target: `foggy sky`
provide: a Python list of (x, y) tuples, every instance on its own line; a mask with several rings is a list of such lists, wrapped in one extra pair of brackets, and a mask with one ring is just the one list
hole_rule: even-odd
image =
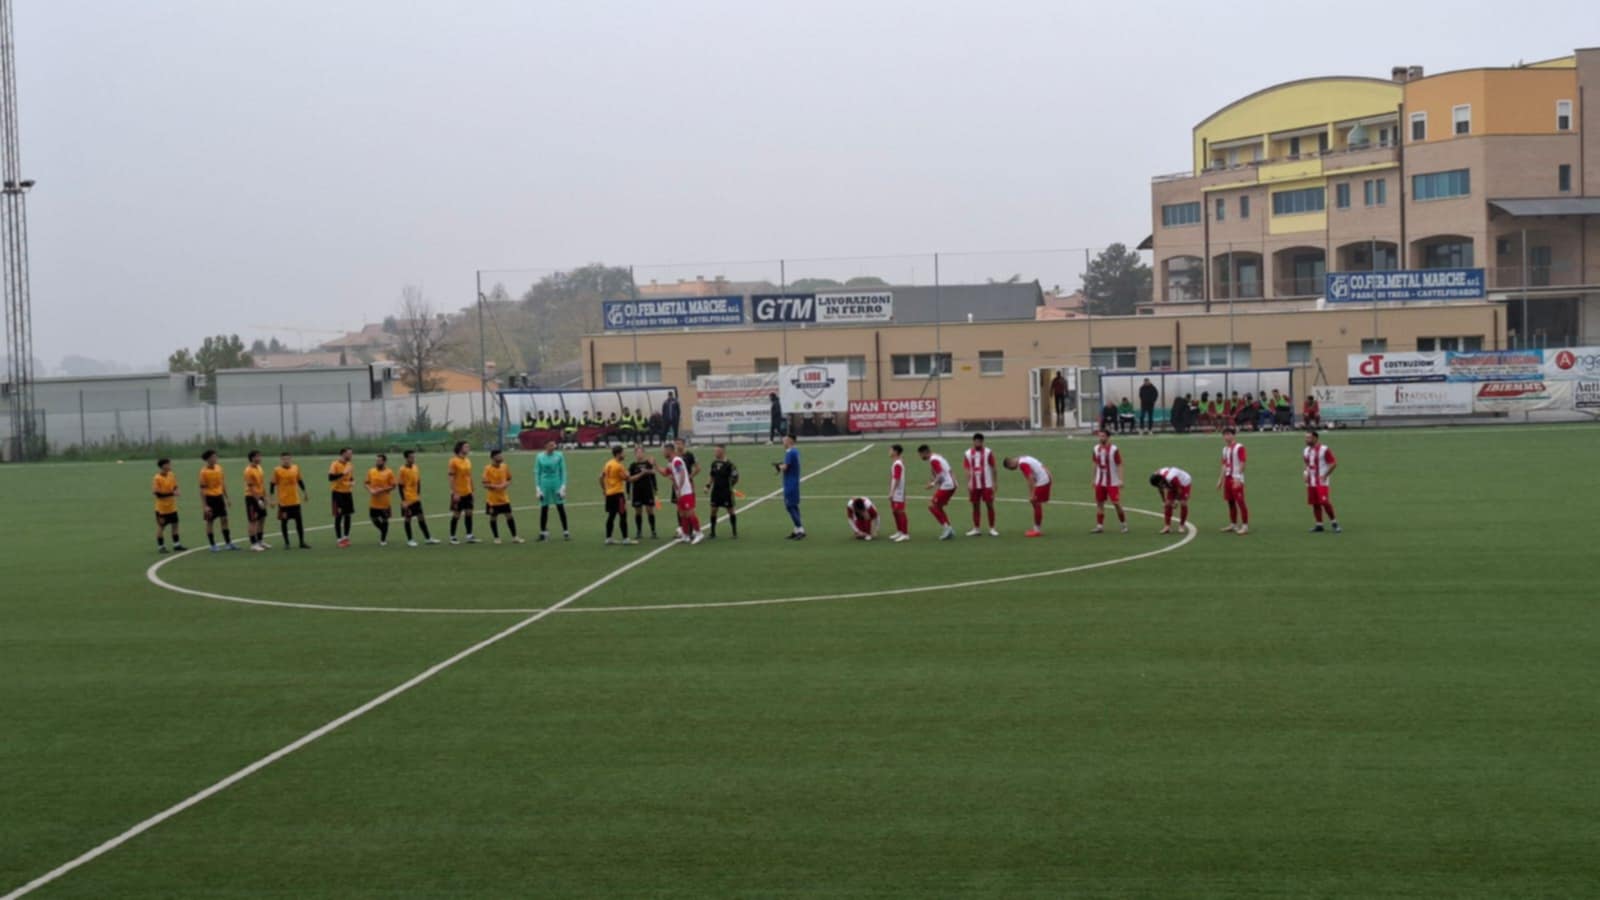
[[(52, 369), (69, 353), (150, 366), (212, 332), (300, 340), (286, 328), (350, 329), (394, 311), (402, 285), (417, 282), (442, 309), (471, 303), (476, 269), (682, 262), (680, 267), (639, 269), (639, 280), (718, 275), (777, 278), (776, 265), (710, 265), (713, 261), (909, 254), (920, 256), (791, 265), (788, 276), (864, 274), (931, 282), (931, 251), (1019, 250), (1133, 244), (1149, 234), (1149, 176), (1188, 168), (1190, 128), (1221, 105), (1274, 82), (1327, 74), (1386, 76), (1392, 64), (1422, 64), (1429, 72), (1547, 58), (1600, 42), (1591, 4), (1578, 2), (1479, 3), (1415, 4), (1348, 2), (1331, 7), (1283, 5), (1269, 16), (1192, 3), (1071, 5), (1059, 2), (686, 2), (476, 2), (147, 0), (14, 0), (24, 176), (39, 180), (29, 200), (36, 354)], [(951, 257), (944, 279), (1050, 275), (1036, 256)], [(540, 273), (489, 276), (520, 292)]]

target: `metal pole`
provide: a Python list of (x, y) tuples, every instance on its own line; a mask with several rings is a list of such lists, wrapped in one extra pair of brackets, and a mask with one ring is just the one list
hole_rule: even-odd
[(1529, 257), (1527, 241), (1527, 230), (1524, 226), (1520, 231), (1522, 277), (1521, 282), (1521, 327), (1519, 337), (1523, 343), (1520, 349), (1526, 349), (1531, 346), (1531, 330), (1529, 321), (1528, 300), (1528, 292), (1529, 282), (1528, 273)]
[[(781, 351), (782, 365), (788, 365), (787, 352), (787, 321), (786, 319), (781, 322), (781, 335), (782, 347)], [(780, 258), (780, 294), (786, 293), (786, 261)]]
[(487, 423), (487, 384), (488, 380), (487, 369), (486, 334), (484, 317), (485, 307), (485, 299), (482, 287), (482, 271), (478, 269), (475, 273), (478, 314), (478, 321), (480, 333), (480, 382), (482, 398), (482, 420)]
[(285, 417), (286, 416), (284, 390), (284, 386), (281, 383), (278, 385), (280, 417), (280, 441), (287, 444), (287, 433)]
[[(632, 370), (628, 378), (624, 379), (624, 383), (631, 383), (637, 386), (641, 380), (639, 375), (638, 340), (637, 326), (630, 317), (628, 324), (632, 346)], [(636, 304), (638, 300), (637, 282), (634, 273), (634, 268), (630, 265), (629, 269), (630, 279), (630, 300)]]
[[(1380, 335), (1379, 326), (1379, 301), (1375, 298), (1372, 303), (1373, 325), (1373, 346), (1375, 349)], [(1370, 239), (1369, 250), (1369, 271), (1377, 271), (1376, 244), (1376, 238), (1374, 234)]]
[(153, 444), (153, 423), (152, 400), (150, 388), (146, 388), (145, 393), (147, 421), (147, 444)]
[[(78, 400), (80, 423), (80, 448), (87, 448), (86, 423), (84, 395), (84, 391), (80, 389), (78, 393)], [(14, 429), (13, 436), (17, 434)], [(24, 458), (19, 456), (19, 459)]]
[(347, 381), (347, 426), (350, 439), (354, 441), (355, 435), (353, 416), (353, 386)]
[(940, 267), (940, 254), (936, 252), (933, 256), (935, 291), (935, 352), (929, 369), (934, 376), (936, 399), (939, 409), (938, 424), (942, 429), (942, 421), (944, 417), (944, 408), (942, 402), (943, 363), (942, 358), (942, 281)]
[(21, 172), (12, 14), (11, 0), (0, 0), (0, 169), (4, 169), (0, 184), (0, 251), (3, 287), (12, 431), (16, 460), (31, 460), (46, 452), (41, 435), (36, 434), (33, 352), (26, 205), (26, 195), (34, 183), (22, 177)]
[(1232, 246), (1230, 242), (1226, 256), (1226, 264), (1228, 268), (1226, 284), (1228, 289), (1229, 309), (1229, 338), (1227, 366), (1231, 370), (1234, 362), (1235, 320), (1234, 299), (1237, 293), (1236, 287)]

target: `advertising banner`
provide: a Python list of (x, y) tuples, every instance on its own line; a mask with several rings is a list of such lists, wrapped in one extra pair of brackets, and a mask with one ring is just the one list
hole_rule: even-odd
[(604, 330), (615, 331), (723, 326), (736, 326), (744, 324), (744, 297), (735, 295), (723, 296), (617, 301), (603, 302)]
[(1571, 383), (1571, 391), (1572, 409), (1592, 415), (1600, 416), (1600, 380), (1579, 380)]
[(1485, 297), (1484, 269), (1480, 268), (1437, 269), (1326, 273), (1326, 299), (1333, 303), (1405, 302), (1410, 301), (1477, 299)]
[(807, 324), (816, 322), (816, 295), (812, 293), (781, 293), (777, 294), (751, 294), (751, 306), (752, 322), (756, 324)]
[(1544, 365), (1543, 351), (1535, 350), (1449, 352), (1445, 354), (1447, 380), (1468, 382), (1501, 381), (1542, 378)]
[(1330, 421), (1373, 418), (1376, 410), (1375, 386), (1319, 386), (1311, 389), (1320, 409), (1320, 415), (1324, 421)]
[(849, 399), (848, 365), (840, 363), (791, 366), (781, 367), (779, 393), (783, 411), (790, 414), (847, 412)]
[(1600, 379), (1600, 347), (1581, 347), (1576, 348), (1542, 351), (1544, 361), (1542, 375), (1545, 379), (1558, 381), (1582, 379)]
[(821, 324), (845, 324), (890, 322), (893, 317), (893, 294), (889, 291), (865, 291), (818, 293), (815, 297), (816, 323)]
[(1351, 384), (1372, 383), (1435, 381), (1445, 381), (1448, 373), (1446, 354), (1439, 352), (1398, 352), (1396, 353), (1350, 354), (1347, 358), (1347, 378)]
[(1436, 383), (1406, 383), (1386, 384), (1375, 389), (1376, 411), (1380, 416), (1468, 415), (1473, 412), (1475, 390), (1472, 384), (1440, 382)]
[(733, 375), (708, 375), (697, 377), (695, 385), (695, 397), (691, 418), (691, 430), (696, 437), (709, 436), (767, 435), (770, 422), (770, 395), (778, 390), (779, 372)]
[(850, 401), (848, 411), (848, 430), (855, 432), (896, 431), (936, 429), (939, 423), (939, 407), (937, 398), (910, 398), (906, 399), (893, 399)]
[(1571, 382), (1519, 381), (1485, 382), (1474, 385), (1473, 407), (1475, 412), (1487, 413), (1502, 412), (1509, 413), (1568, 408), (1571, 401)]

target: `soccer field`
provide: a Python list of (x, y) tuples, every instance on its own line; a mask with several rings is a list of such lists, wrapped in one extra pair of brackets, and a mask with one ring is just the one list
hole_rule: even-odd
[[(1251, 535), (1224, 534), (1214, 435), (1123, 438), (1131, 534), (1090, 535), (1089, 440), (1042, 436), (991, 441), (998, 454), (1032, 453), (1053, 469), (1056, 485), (1042, 540), (1023, 540), (1029, 512), (1020, 475), (1001, 472), (1000, 537), (939, 541), (924, 499), (927, 467), (908, 450), (912, 542), (850, 541), (842, 505), (854, 493), (885, 503), (888, 443), (803, 444), (808, 541), (791, 543), (781, 500), (761, 501), (740, 516), (740, 538), (604, 547), (597, 453), (569, 453), (572, 543), (379, 548), (359, 512), (352, 549), (334, 549), (319, 477), (328, 460), (307, 458), (311, 552), (272, 552), (156, 556), (151, 538), (150, 462), (0, 467), (5, 578), (0, 610), (0, 896), (80, 859), (28, 897), (1098, 896), (1173, 897), (1592, 896), (1600, 887), (1600, 566), (1592, 526), (1600, 426), (1327, 433), (1339, 461), (1333, 492), (1344, 534), (1309, 534), (1298, 434), (1248, 435)], [(1164, 537), (1149, 472), (1172, 464), (1194, 473), (1193, 533)], [(777, 489), (777, 448), (733, 446), (750, 505)], [(446, 536), (444, 454), (420, 458), (435, 536)], [(530, 454), (511, 457), (521, 532), (537, 533)], [(178, 462), (186, 543), (204, 545), (192, 459)], [(213, 794), (206, 789), (357, 710), (365, 710)], [(181, 810), (88, 859), (82, 855), (188, 800)], [(963, 492), (950, 509), (963, 532), (970, 522)], [(236, 498), (241, 460), (224, 460)], [(934, 443), (956, 461), (964, 440)]]

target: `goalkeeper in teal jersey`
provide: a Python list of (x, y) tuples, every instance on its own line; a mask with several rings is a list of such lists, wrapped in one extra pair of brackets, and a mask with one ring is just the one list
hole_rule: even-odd
[(540, 541), (548, 541), (548, 522), (550, 509), (553, 504), (558, 513), (565, 541), (571, 539), (565, 507), (565, 498), (567, 486), (567, 470), (564, 456), (557, 448), (557, 444), (554, 440), (547, 442), (544, 452), (535, 457), (535, 478), (540, 506)]

